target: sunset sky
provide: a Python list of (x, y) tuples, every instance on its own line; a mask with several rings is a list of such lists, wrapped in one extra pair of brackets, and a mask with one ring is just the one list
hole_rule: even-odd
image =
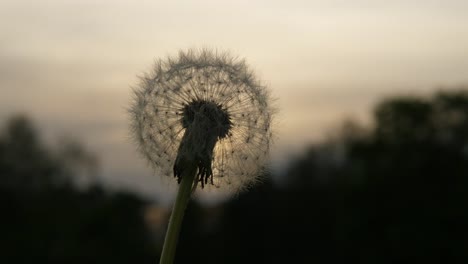
[(347, 1), (297, 1), (249, 1), (245, 0), (229, 1), (112, 1), (108, 0), (52, 1), (0, 0), (0, 122), (15, 113), (22, 112), (31, 116), (47, 137), (54, 138), (61, 135), (69, 135), (76, 138), (100, 157), (104, 174), (102, 179), (113, 186), (135, 189), (152, 196), (158, 188), (157, 181), (136, 153), (128, 135), (128, 118), (126, 111), (130, 101), (131, 87), (137, 84), (139, 75), (149, 70), (155, 59), (176, 54), (179, 49), (209, 47), (229, 51), (245, 59), (271, 89), (281, 110), (277, 120), (277, 142), (273, 158), (276, 163), (283, 164), (289, 155), (300, 151), (301, 147), (323, 138), (326, 132), (346, 118), (368, 121), (372, 107), (381, 97), (398, 94), (424, 94), (439, 88), (468, 84), (468, 1), (443, 0)]

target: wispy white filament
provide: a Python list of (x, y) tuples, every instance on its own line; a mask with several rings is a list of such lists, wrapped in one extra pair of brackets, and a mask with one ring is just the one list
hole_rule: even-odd
[[(229, 116), (231, 124), (227, 136), (218, 139), (214, 148), (211, 164), (213, 175), (213, 184), (206, 184), (205, 190), (217, 189), (232, 192), (236, 192), (256, 182), (261, 174), (270, 148), (272, 113), (269, 94), (265, 87), (260, 84), (243, 60), (235, 59), (225, 53), (219, 53), (207, 50), (180, 52), (177, 58), (156, 61), (152, 72), (141, 78), (141, 83), (135, 89), (135, 99), (131, 108), (133, 134), (138, 143), (141, 153), (147, 158), (157, 174), (166, 177), (173, 177), (173, 169), (184, 133), (186, 129), (183, 125), (184, 107), (194, 102), (204, 101), (213, 103), (220, 106)], [(195, 144), (192, 148), (198, 148)]]

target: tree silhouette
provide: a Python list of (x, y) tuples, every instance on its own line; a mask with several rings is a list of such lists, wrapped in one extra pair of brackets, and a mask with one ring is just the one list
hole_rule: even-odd
[[(237, 263), (241, 262), (260, 263), (396, 263), (412, 261), (423, 261), (427, 263), (466, 262), (468, 258), (466, 247), (468, 239), (466, 224), (468, 217), (467, 171), (468, 167), (466, 147), (468, 118), (468, 93), (461, 91), (450, 92), (441, 92), (429, 98), (409, 97), (388, 98), (376, 106), (374, 113), (374, 127), (365, 131), (356, 124), (346, 123), (340, 135), (332, 140), (312, 147), (303, 157), (294, 162), (285, 177), (291, 177), (288, 185), (279, 188), (271, 184), (260, 186), (228, 203), (224, 212), (221, 225), (208, 235), (202, 233), (188, 234), (193, 240), (181, 243), (183, 253), (179, 257), (180, 264), (185, 262), (183, 256), (199, 256), (199, 263)], [(190, 230), (197, 230), (197, 218), (201, 219), (202, 209), (193, 208), (188, 214), (192, 217)], [(345, 157), (336, 162), (337, 155)]]
[(66, 152), (59, 156), (43, 145), (33, 125), (25, 116), (13, 117), (7, 124), (0, 140), (0, 208), (2, 217), (0, 219), (1, 247), (0, 262), (5, 263), (92, 263), (101, 262), (124, 263), (154, 263), (157, 253), (142, 217), (148, 203), (130, 194), (120, 193), (108, 193), (97, 185), (83, 191), (77, 191), (72, 183), (78, 163), (90, 163), (89, 156), (76, 144), (72, 147), (65, 147)]

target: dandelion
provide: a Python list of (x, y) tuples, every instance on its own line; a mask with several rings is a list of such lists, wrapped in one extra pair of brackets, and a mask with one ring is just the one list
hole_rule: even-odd
[(180, 52), (178, 58), (157, 61), (152, 73), (142, 78), (141, 84), (135, 91), (136, 99), (131, 109), (134, 135), (138, 142), (142, 154), (147, 158), (157, 174), (169, 177), (174, 175), (180, 183), (184, 163), (190, 160), (197, 162), (198, 172), (198, 181), (202, 188), (220, 188), (224, 191), (236, 192), (256, 182), (259, 176), (269, 150), (271, 135), (271, 109), (268, 91), (259, 83), (243, 61), (232, 58), (227, 55), (204, 50), (198, 52), (194, 51)]
[[(182, 215), (191, 192), (199, 186), (205, 191), (219, 190), (223, 192), (236, 193), (258, 181), (270, 148), (272, 113), (269, 93), (256, 78), (244, 61), (232, 57), (226, 53), (220, 53), (207, 50), (195, 51), (191, 50), (187, 52), (180, 52), (177, 58), (156, 61), (153, 71), (142, 78), (140, 84), (135, 90), (135, 99), (131, 108), (133, 134), (141, 152), (149, 162), (156, 173), (164, 177), (174, 177), (180, 185), (166, 238), (165, 247), (171, 232), (171, 223), (177, 212), (177, 204), (180, 198), (182, 202)], [(162, 263), (165, 252), (163, 248)]]

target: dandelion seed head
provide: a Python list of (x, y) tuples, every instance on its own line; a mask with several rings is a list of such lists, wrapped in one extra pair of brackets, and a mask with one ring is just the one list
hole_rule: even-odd
[(185, 52), (181, 51), (177, 57), (157, 61), (154, 66), (152, 72), (142, 77), (140, 83), (134, 90), (134, 100), (130, 109), (132, 124), (132, 134), (138, 144), (140, 151), (152, 166), (157, 174), (165, 177), (180, 173), (177, 164), (183, 159), (195, 160), (199, 164), (198, 171), (202, 187), (207, 191), (226, 191), (234, 194), (258, 181), (269, 152), (271, 140), (272, 109), (268, 91), (256, 78), (244, 61), (235, 58), (226, 53), (221, 53), (208, 50), (190, 50)]

